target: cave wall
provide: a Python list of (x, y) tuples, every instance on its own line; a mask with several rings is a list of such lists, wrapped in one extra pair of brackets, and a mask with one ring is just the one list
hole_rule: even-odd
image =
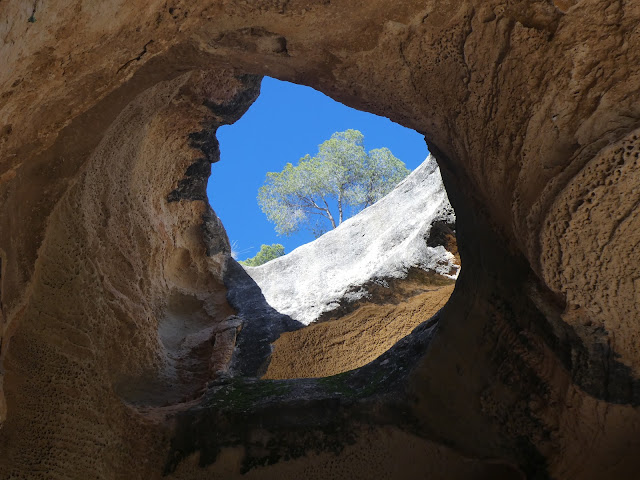
[[(307, 84), (351, 106), (386, 116), (424, 134), (438, 159), (458, 221), (458, 240), (464, 268), (451, 301), (437, 319), (437, 333), (426, 343), (415, 340), (416, 361), (403, 374), (402, 389), (413, 426), (390, 425), (442, 448), (453, 448), (451, 465), (460, 465), (461, 456), (516, 466), (530, 478), (634, 478), (638, 426), (638, 222), (639, 36), (640, 8), (621, 1), (432, 1), (370, 2), (279, 0), (256, 2), (225, 1), (182, 3), (108, 1), (93, 5), (61, 0), (39, 4), (13, 0), (0, 4), (2, 38), (0, 80), (0, 297), (2, 388), (0, 399), (0, 473), (21, 478), (85, 478), (87, 470), (99, 478), (159, 476), (170, 452), (175, 424), (170, 412), (196, 402), (207, 381), (228, 364), (237, 328), (224, 286), (227, 239), (202, 193), (209, 166), (217, 157), (214, 128), (237, 119), (257, 95), (258, 74)], [(332, 468), (348, 472), (353, 458), (338, 454)], [(199, 478), (199, 466), (187, 478)], [(326, 433), (339, 443), (346, 438)]]
[[(76, 174), (49, 213), (31, 279), (21, 306), (4, 291), (3, 304), (7, 316), (3, 338), (4, 395), (8, 413), (2, 425), (4, 463), (0, 468), (3, 476), (15, 472), (30, 478), (86, 478), (87, 471), (108, 478), (123, 470), (138, 478), (147, 467), (135, 459), (143, 452), (160, 465), (158, 444), (163, 442), (162, 432), (150, 428), (150, 418), (143, 418), (136, 409), (189, 401), (200, 394), (205, 385), (217, 370), (226, 368), (233, 344), (225, 347), (227, 319), (235, 312), (226, 300), (222, 271), (230, 246), (223, 228), (206, 201), (206, 181), (210, 172), (210, 157), (217, 158), (218, 148), (214, 133), (218, 125), (236, 119), (228, 114), (214, 114), (215, 104), (234, 103), (238, 116), (258, 94), (259, 77), (243, 77), (240, 81), (230, 69), (202, 72), (164, 71), (162, 76), (130, 98), (80, 163)], [(85, 129), (96, 127), (89, 111), (63, 134), (70, 142)], [(7, 190), (8, 203), (26, 201), (21, 188), (28, 182), (18, 174), (15, 187)], [(7, 286), (12, 279), (8, 262), (4, 280)], [(212, 106), (203, 106), (203, 94)], [(11, 259), (17, 259), (11, 251), (4, 253)], [(110, 105), (114, 98), (106, 97), (104, 103)], [(10, 245), (20, 247), (17, 237)]]

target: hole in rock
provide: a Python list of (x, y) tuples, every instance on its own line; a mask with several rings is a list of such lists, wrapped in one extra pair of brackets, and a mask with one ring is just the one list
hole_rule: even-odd
[[(308, 327), (284, 333), (272, 344), (272, 353), (261, 373), (272, 379), (328, 376), (357, 368), (375, 359), (443, 307), (451, 295), (460, 267), (455, 235), (455, 219), (434, 158), (429, 156), (424, 137), (387, 119), (351, 109), (310, 88), (264, 78), (260, 96), (240, 120), (217, 131), (222, 161), (214, 165), (208, 187), (209, 201), (227, 229), (235, 258), (249, 262), (244, 268), (260, 288), (269, 306)], [(256, 267), (249, 264), (260, 263), (260, 245), (282, 244), (286, 254)], [(397, 158), (408, 168), (398, 175)], [(267, 172), (281, 172), (276, 177), (266, 177)], [(342, 199), (343, 223), (339, 223)], [(259, 188), (267, 186), (258, 200)], [(279, 236), (275, 227), (289, 235)], [(377, 194), (375, 203), (367, 194)], [(364, 161), (363, 170), (355, 166)]]

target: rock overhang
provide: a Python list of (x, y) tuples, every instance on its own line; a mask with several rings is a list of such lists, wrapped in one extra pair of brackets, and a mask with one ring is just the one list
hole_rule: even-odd
[[(212, 112), (203, 105), (204, 96), (224, 105), (241, 86), (234, 77), (251, 72), (306, 83), (347, 104), (387, 116), (426, 135), (442, 169), (444, 181), (457, 215), (460, 253), (465, 266), (452, 300), (440, 315), (437, 334), (422, 350), (407, 383), (412, 411), (422, 429), (412, 431), (471, 457), (496, 459), (518, 465), (529, 477), (601, 478), (610, 464), (621, 479), (635, 471), (637, 421), (636, 353), (631, 340), (636, 336), (635, 257), (633, 234), (638, 210), (634, 198), (634, 151), (637, 140), (638, 11), (634, 6), (555, 2), (428, 2), (430, 3), (275, 2), (257, 5), (230, 2), (176, 6), (128, 4), (115, 18), (101, 13), (117, 9), (110, 2), (75, 13), (65, 2), (54, 2), (32, 14), (13, 2), (5, 2), (7, 46), (2, 56), (12, 68), (3, 70), (0, 108), (2, 163), (0, 245), (3, 316), (2, 349), (7, 417), (0, 435), (7, 451), (1, 471), (34, 472), (34, 458), (46, 451), (46, 471), (80, 477), (90, 468), (82, 459), (94, 456), (104, 479), (128, 472), (140, 477), (159, 470), (136, 464), (118, 451), (146, 452), (154, 465), (162, 465), (167, 448), (114, 394), (102, 391), (126, 365), (156, 371), (164, 360), (157, 356), (155, 318), (162, 315), (166, 293), (172, 288), (206, 297), (210, 288), (220, 293), (223, 263), (206, 255), (200, 227), (206, 209), (201, 200), (163, 203), (198, 154), (185, 141)], [(83, 438), (64, 456), (59, 446), (70, 430), (83, 432)], [(20, 426), (36, 424), (48, 411), (53, 438)], [(600, 433), (588, 455), (575, 437), (587, 436), (596, 425)], [(93, 409), (114, 410), (103, 423), (94, 421)], [(79, 423), (61, 420), (62, 411), (76, 411)], [(612, 206), (614, 216), (590, 208), (592, 203)], [(208, 299), (226, 317), (224, 298)], [(109, 437), (109, 448), (94, 439)], [(117, 185), (118, 196), (104, 192)]]

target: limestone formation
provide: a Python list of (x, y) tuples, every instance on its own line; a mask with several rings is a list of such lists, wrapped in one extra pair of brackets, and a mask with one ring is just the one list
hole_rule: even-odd
[[(0, 478), (56, 479), (175, 478), (300, 478), (435, 478), (634, 479), (640, 469), (639, 292), (640, 173), (640, 7), (632, 2), (595, 0), (402, 0), (396, 1), (298, 0), (162, 2), (89, 2), (8, 0), (0, 3), (0, 439)], [(297, 326), (256, 297), (247, 311), (239, 311), (231, 291), (256, 288), (228, 259), (228, 240), (203, 194), (210, 163), (218, 158), (215, 128), (238, 119), (256, 97), (261, 74), (309, 85), (348, 105), (382, 115), (424, 134), (439, 165), (456, 217), (456, 232), (463, 268), (450, 301), (441, 312), (372, 363), (334, 377), (291, 380), (256, 380), (264, 368), (250, 346), (262, 352), (279, 333)]]
[[(379, 356), (444, 306), (451, 294), (460, 269), (455, 238), (455, 216), (446, 195), (435, 159), (431, 156), (387, 195), (374, 204), (348, 219), (335, 229), (285, 255), (257, 267), (244, 267), (263, 295), (252, 295), (245, 291), (240, 296), (231, 287), (229, 294), (239, 299), (239, 310), (250, 299), (263, 297), (269, 306), (294, 321), (306, 325), (316, 321), (323, 324), (283, 333), (273, 345), (271, 355), (264, 360), (267, 369), (264, 378), (276, 379), (308, 377), (324, 377), (344, 372), (365, 365)], [(268, 323), (274, 326), (279, 322), (275, 319)], [(262, 334), (264, 340), (274, 335)]]
[(431, 156), (392, 190), (389, 194), (314, 241), (301, 246), (288, 254), (257, 267), (244, 267), (259, 286), (268, 304), (278, 311), (306, 325), (312, 322), (346, 313), (350, 306), (361, 301), (373, 301), (375, 296), (390, 296), (401, 287), (395, 284), (404, 279), (414, 270), (426, 277), (430, 275), (435, 278), (429, 283), (442, 285), (456, 279), (460, 268), (453, 253), (446, 249), (442, 240), (437, 238), (444, 228), (455, 231), (455, 216), (446, 195), (435, 159)]

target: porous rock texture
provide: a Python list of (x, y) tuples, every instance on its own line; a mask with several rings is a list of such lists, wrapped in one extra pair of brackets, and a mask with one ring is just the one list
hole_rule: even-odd
[[(232, 477), (275, 478), (369, 478), (372, 465), (379, 465), (380, 478), (636, 478), (640, 466), (639, 283), (640, 7), (632, 2), (601, 0), (321, 0), (93, 2), (4, 0), (0, 5), (0, 317), (1, 329), (0, 478), (189, 478)], [(464, 266), (448, 306), (381, 357), (356, 370), (325, 379), (255, 380), (259, 369), (242, 344), (245, 332), (288, 330), (295, 327), (257, 297), (251, 308), (258, 320), (236, 310), (225, 290), (256, 287), (228, 259), (226, 238), (203, 193), (210, 162), (217, 158), (215, 126), (236, 120), (256, 96), (260, 74), (309, 85), (353, 107), (384, 115), (424, 134), (438, 162), (457, 218), (458, 248)]]

